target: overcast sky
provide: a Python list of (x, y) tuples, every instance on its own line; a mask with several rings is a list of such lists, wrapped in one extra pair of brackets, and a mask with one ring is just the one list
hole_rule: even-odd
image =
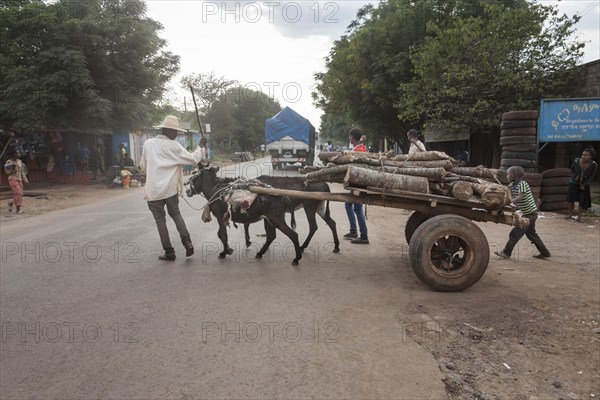
[[(282, 106), (289, 106), (308, 119), (318, 129), (322, 112), (312, 105), (311, 95), (314, 85), (313, 74), (324, 70), (324, 59), (331, 49), (333, 42), (342, 35), (361, 7), (372, 2), (360, 0), (322, 1), (211, 1), (189, 0), (147, 0), (149, 17), (160, 22), (165, 27), (160, 36), (168, 41), (168, 49), (181, 57), (181, 73), (173, 82), (174, 90), (170, 95), (175, 105), (183, 107), (183, 96), (188, 96), (188, 108), (191, 103), (189, 94), (178, 88), (179, 77), (192, 73), (204, 73), (214, 71), (216, 75), (236, 80), (246, 87), (263, 92), (278, 100)], [(560, 2), (544, 0), (544, 4), (559, 4), (560, 10), (570, 16), (577, 13), (583, 16), (578, 26), (579, 38), (591, 42), (586, 45), (583, 63), (600, 59), (600, 2), (596, 0), (564, 0)]]

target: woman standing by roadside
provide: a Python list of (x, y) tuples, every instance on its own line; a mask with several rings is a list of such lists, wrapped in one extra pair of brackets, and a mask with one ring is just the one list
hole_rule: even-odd
[(591, 196), (590, 183), (597, 171), (597, 163), (592, 159), (596, 157), (596, 152), (591, 146), (583, 150), (580, 158), (575, 159), (571, 168), (572, 176), (569, 183), (569, 189), (567, 197), (567, 202), (569, 202), (569, 213), (566, 219), (570, 219), (574, 212), (574, 203), (578, 201), (577, 218), (577, 222), (583, 222), (581, 213), (591, 207)]
[(5, 172), (9, 175), (8, 178), (11, 189), (13, 193), (13, 200), (8, 203), (9, 207), (9, 212), (12, 211), (13, 204), (16, 207), (17, 214), (22, 214), (24, 210), (21, 210), (23, 194), (23, 182), (29, 183), (27, 179), (23, 164), (20, 159), (20, 154), (18, 151), (14, 151), (10, 159), (5, 164)]

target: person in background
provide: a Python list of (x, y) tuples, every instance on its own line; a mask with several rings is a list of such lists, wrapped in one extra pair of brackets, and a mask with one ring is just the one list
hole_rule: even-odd
[(583, 211), (591, 207), (591, 196), (590, 183), (596, 174), (598, 168), (597, 163), (592, 159), (596, 157), (596, 152), (591, 146), (582, 151), (580, 158), (576, 158), (571, 167), (572, 176), (569, 183), (569, 189), (566, 201), (569, 202), (569, 210), (566, 219), (570, 219), (574, 213), (574, 203), (578, 201), (577, 218), (577, 222), (583, 222), (582, 217)]
[(105, 166), (105, 159), (106, 149), (103, 140), (99, 135), (97, 138), (95, 151), (95, 155), (94, 159), (99, 171), (100, 171), (100, 174), (105, 174), (106, 169)]
[(88, 165), (89, 163), (90, 155), (90, 151), (87, 145), (88, 144), (84, 144), (81, 150), (82, 164), (83, 162), (84, 167)]
[(418, 132), (414, 129), (412, 129), (407, 132), (407, 136), (410, 143), (409, 153), (407, 154), (412, 154), (426, 151), (425, 145), (418, 139)]
[(50, 144), (50, 151), (52, 156), (54, 160), (54, 164), (59, 166), (61, 169), (65, 166), (63, 165), (64, 161), (64, 147), (63, 143), (62, 136), (59, 132), (54, 132), (50, 134), (51, 141)]
[(459, 162), (459, 166), (464, 167), (468, 166), (469, 160), (469, 154), (467, 150), (463, 149), (461, 149), (458, 154), (457, 159)]
[[(360, 203), (344, 203), (350, 226), (350, 231), (342, 237), (346, 239), (351, 239), (351, 243), (356, 244), (369, 244), (367, 224), (363, 209), (363, 205)], [(359, 152), (367, 152), (366, 143), (367, 138), (361, 132), (360, 128), (352, 128), (349, 133), (349, 137), (351, 145), (354, 146), (352, 151)], [(357, 220), (360, 233), (360, 237), (357, 231)]]
[(12, 212), (13, 205), (16, 206), (16, 214), (23, 214), (22, 206), (23, 190), (23, 183), (29, 183), (26, 175), (24, 166), (20, 158), (21, 154), (17, 151), (13, 151), (10, 159), (4, 164), (5, 172), (8, 176), (8, 179), (13, 196), (13, 199), (8, 204), (9, 208), (8, 211)]
[(206, 138), (202, 138), (199, 145), (194, 152), (187, 151), (176, 139), (178, 131), (183, 131), (179, 126), (179, 121), (177, 117), (172, 115), (167, 115), (160, 126), (161, 133), (154, 138), (144, 141), (143, 151), (140, 161), (140, 170), (146, 174), (145, 191), (145, 199), (156, 223), (164, 254), (159, 256), (160, 260), (174, 261), (176, 257), (174, 248), (171, 243), (166, 222), (165, 205), (169, 215), (174, 221), (183, 245), (186, 250), (186, 258), (194, 254), (194, 248), (184, 220), (180, 213), (179, 206), (179, 195), (183, 188), (183, 178), (182, 165), (194, 165), (206, 158)]
[(124, 143), (120, 143), (119, 146), (119, 161), (121, 165), (122, 163), (122, 161), (126, 154), (127, 154), (126, 151), (125, 145)]
[(523, 168), (518, 166), (508, 168), (507, 175), (511, 192), (511, 206), (515, 207), (524, 214), (522, 215), (530, 220), (529, 225), (524, 229), (514, 226), (509, 235), (509, 239), (503, 250), (494, 252), (498, 256), (505, 259), (510, 257), (514, 248), (520, 239), (525, 235), (536, 247), (540, 253), (532, 257), (542, 259), (549, 258), (551, 254), (539, 236), (536, 231), (535, 224), (538, 217), (538, 210), (531, 191), (529, 184), (523, 180), (525, 173)]
[(124, 153), (123, 160), (123, 166), (135, 166), (135, 164), (134, 160), (130, 157), (129, 157), (128, 153)]
[(262, 156), (263, 159), (265, 156), (265, 152), (266, 148), (265, 144), (261, 144), (260, 147), (260, 149)]

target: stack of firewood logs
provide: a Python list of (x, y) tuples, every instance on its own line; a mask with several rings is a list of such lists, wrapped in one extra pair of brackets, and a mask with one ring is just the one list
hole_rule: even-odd
[(319, 167), (306, 167), (302, 172), (306, 174), (306, 183), (319, 182), (343, 183), (345, 187), (369, 189), (383, 193), (403, 195), (407, 192), (448, 196), (467, 201), (474, 201), (480, 203), (488, 210), (495, 210), (510, 204), (510, 191), (506, 184), (506, 171), (489, 169), (482, 167), (457, 167), (458, 162), (443, 152), (430, 151), (409, 155), (396, 155), (392, 152), (376, 154), (351, 152), (343, 153), (320, 153), (319, 157), (325, 166)]

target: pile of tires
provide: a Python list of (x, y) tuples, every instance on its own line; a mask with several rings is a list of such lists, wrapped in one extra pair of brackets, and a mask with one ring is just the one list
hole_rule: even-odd
[(537, 124), (538, 112), (535, 110), (524, 110), (507, 112), (502, 115), (500, 139), (500, 144), (502, 147), (500, 170), (506, 170), (513, 166), (521, 166), (527, 172), (533, 173), (537, 172)]
[(542, 202), (541, 206), (541, 210), (546, 211), (556, 211), (568, 209), (569, 205), (566, 201), (571, 173), (570, 169), (566, 168), (557, 168), (544, 171), (542, 174), (543, 180), (542, 178), (541, 198)]

